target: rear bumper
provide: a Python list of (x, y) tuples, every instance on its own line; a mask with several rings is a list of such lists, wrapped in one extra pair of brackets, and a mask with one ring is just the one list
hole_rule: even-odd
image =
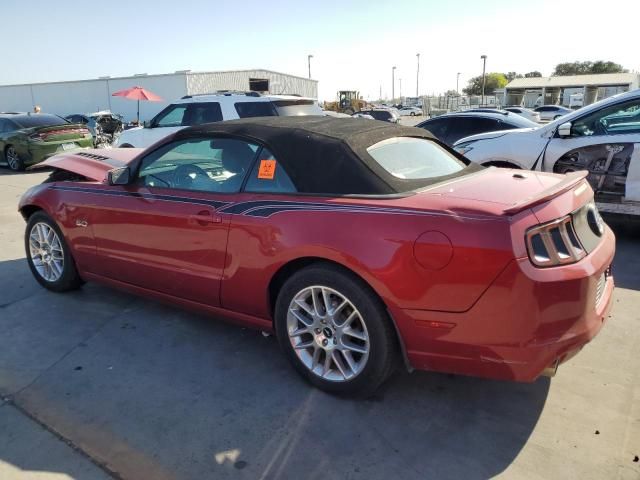
[[(471, 309), (462, 313), (456, 313), (398, 309), (391, 311), (404, 342), (409, 362), (416, 369), (439, 371), (498, 379), (522, 381), (533, 381), (550, 368), (567, 360), (598, 334), (608, 316), (612, 301), (614, 282), (609, 270), (615, 251), (615, 237), (608, 227), (602, 242), (592, 253), (576, 264), (543, 269), (533, 267), (528, 258), (513, 260), (503, 271)], [(605, 278), (604, 284), (597, 285)]]
[(63, 150), (62, 144), (69, 144), (73, 143), (77, 145), (77, 149), (93, 148), (93, 138), (85, 138), (83, 139), (67, 140), (55, 142), (41, 142), (43, 143), (30, 142), (28, 148), (28, 157), (24, 160), (25, 165), (31, 165), (42, 162), (51, 156), (60, 153), (72, 151), (73, 150)]

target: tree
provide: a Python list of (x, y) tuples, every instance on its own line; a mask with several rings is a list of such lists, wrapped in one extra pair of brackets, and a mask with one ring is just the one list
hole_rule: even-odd
[(447, 90), (444, 94), (444, 96), (457, 96), (460, 94), (455, 90), (449, 89), (451, 90)]
[(520, 78), (524, 77), (520, 74), (515, 73), (517, 72), (509, 72), (505, 75), (509, 83), (510, 82), (516, 78)]
[[(503, 73), (494, 72), (486, 74), (485, 93), (487, 95), (492, 94), (494, 89), (503, 88), (508, 82), (506, 75)], [(482, 75), (469, 79), (468, 86), (462, 90), (467, 95), (482, 95)]]
[(556, 65), (553, 75), (556, 76), (581, 75), (588, 74), (613, 73), (625, 73), (629, 71), (625, 69), (621, 65), (610, 61), (582, 61), (584, 62), (576, 61), (574, 62), (567, 62)]
[(542, 74), (538, 71), (531, 71), (533, 72), (529, 72), (524, 75), (525, 78), (533, 78), (542, 77)]

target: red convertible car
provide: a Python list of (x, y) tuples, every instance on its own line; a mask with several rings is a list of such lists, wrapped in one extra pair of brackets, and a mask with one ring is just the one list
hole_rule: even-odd
[(402, 360), (410, 368), (531, 382), (541, 375), (550, 374), (596, 335), (607, 317), (614, 287), (610, 269), (615, 247), (614, 235), (598, 214), (590, 187), (581, 171), (563, 175), (475, 166), (422, 130), (367, 120), (275, 117), (224, 122), (184, 129), (144, 151), (132, 149), (95, 150), (57, 155), (44, 163), (54, 169), (48, 180), (25, 193), (18, 206), (27, 223), (25, 239), (28, 262), (36, 279), (49, 290), (66, 291), (91, 280), (210, 313), (250, 327), (275, 332), (283, 350), (296, 369), (313, 384), (333, 393), (366, 394), (376, 389)]

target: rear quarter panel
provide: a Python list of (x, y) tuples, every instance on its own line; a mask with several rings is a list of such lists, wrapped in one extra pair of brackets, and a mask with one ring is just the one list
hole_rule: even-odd
[[(508, 221), (499, 221), (494, 217), (475, 217), (440, 211), (425, 211), (415, 214), (348, 211), (344, 205), (357, 205), (375, 208), (401, 208), (407, 204), (407, 199), (374, 202), (319, 198), (304, 198), (303, 202), (319, 202), (337, 207), (335, 211), (292, 210), (275, 213), (268, 217), (260, 217), (247, 213), (234, 214), (231, 219), (225, 271), (222, 283), (222, 303), (225, 308), (265, 318), (271, 317), (267, 288), (275, 273), (289, 262), (301, 258), (318, 258), (333, 261), (353, 271), (368, 283), (389, 307), (451, 311), (464, 311), (470, 308), (513, 256)], [(414, 246), (420, 234), (432, 231), (443, 232), (454, 246), (450, 261), (442, 269), (428, 269), (421, 266), (414, 257)], [(272, 196), (272, 200), (295, 200), (288, 196)]]

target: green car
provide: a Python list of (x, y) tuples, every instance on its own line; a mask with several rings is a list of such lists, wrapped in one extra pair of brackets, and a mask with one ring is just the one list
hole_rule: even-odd
[(38, 163), (59, 152), (93, 147), (93, 139), (88, 129), (84, 125), (71, 123), (56, 115), (36, 113), (32, 114), (24, 113), (1, 113), (0, 118), (0, 164), (6, 164), (11, 170), (18, 171), (23, 170), (26, 166)]

